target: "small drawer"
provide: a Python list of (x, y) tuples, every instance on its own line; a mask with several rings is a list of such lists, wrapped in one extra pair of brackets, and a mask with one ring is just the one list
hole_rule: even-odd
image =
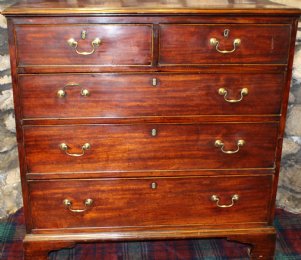
[(27, 172), (32, 173), (107, 171), (169, 170), (206, 169), (229, 169), (252, 168), (274, 168), (278, 123), (217, 123), (213, 124), (162, 124), (150, 125), (146, 124), (122, 125), (87, 125), (37, 126), (24, 126), (24, 143), (26, 154)]
[(259, 176), (222, 176), (182, 178), (113, 179), (73, 180), (29, 181), (29, 195), (31, 199), (31, 217), (33, 229), (53, 229), (90, 227), (107, 228), (150, 226), (211, 225), (221, 225), (256, 222), (267, 223), (271, 194), (273, 175)]
[(16, 40), (17, 48), (18, 66), (44, 65), (59, 66), (86, 66), (90, 65), (113, 66), (117, 65), (120, 66), (145, 66), (151, 64), (152, 54), (152, 25), (141, 25), (113, 24), (83, 25), (72, 24), (68, 25), (46, 25), (16, 26)]
[(140, 116), (167, 116), (212, 115), (257, 115), (280, 114), (281, 97), (285, 79), (284, 74), (167, 74), (109, 74), (27, 75), (19, 75), (19, 84), (22, 98), (21, 103), (24, 118), (40, 118), (105, 117), (116, 118)]
[(162, 65), (182, 65), (235, 64), (286, 64), (288, 61), (291, 29), (291, 25), (273, 25), (259, 24), (255, 25), (239, 24), (223, 24), (219, 25), (213, 24), (212, 25), (198, 24), (191, 25), (189, 24), (168, 24), (164, 25), (160, 25), (160, 39), (159, 62)]

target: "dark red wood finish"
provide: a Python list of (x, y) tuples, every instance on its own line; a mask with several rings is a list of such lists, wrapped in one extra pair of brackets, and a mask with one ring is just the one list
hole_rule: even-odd
[[(94, 25), (85, 24), (56, 25), (49, 25), (22, 26), (22, 25), (16, 27), (16, 37), (18, 61), (19, 66), (39, 65), (60, 66), (69, 65), (74, 66), (78, 65), (85, 66), (101, 65), (114, 66), (147, 66), (151, 65), (152, 57), (152, 24), (116, 24)], [(80, 52), (91, 52), (94, 48), (90, 45), (96, 37), (101, 40), (100, 46), (94, 46), (95, 52), (90, 55), (81, 55), (76, 53), (75, 48), (68, 45), (68, 40), (72, 38), (79, 43), (77, 49)], [(81, 38), (82, 31), (87, 31), (86, 40)]]
[[(100, 240), (125, 240), (220, 237), (253, 245), (252, 255), (253, 259), (272, 259), (275, 247), (275, 230), (272, 225), (288, 97), (297, 24), (300, 10), (274, 5), (267, 1), (242, 1), (238, 4), (224, 4), (217, 0), (207, 5), (189, 2), (186, 6), (158, 3), (154, 6), (125, 6), (124, 2), (103, 2), (96, 6), (91, 3), (43, 0), (39, 1), (24, 1), (4, 12), (8, 17), (10, 49), (17, 125), (17, 133), (27, 233), (24, 241), (25, 259), (46, 259), (48, 251), (72, 246), (77, 242), (92, 242)], [(95, 205), (84, 214), (74, 215), (61, 202), (66, 198), (71, 199), (74, 207), (80, 208), (87, 195), (93, 196)], [(70, 147), (69, 152), (81, 152), (80, 146), (89, 141), (92, 147), (84, 156), (75, 158), (66, 155), (57, 145), (65, 141)], [(91, 41), (97, 37), (103, 40), (92, 55), (79, 55), (67, 42), (71, 37), (78, 41), (78, 51), (91, 51)], [(221, 197), (220, 203), (227, 204), (236, 190), (241, 197), (231, 208), (218, 208), (208, 197), (215, 192)], [(213, 144), (216, 139), (224, 140), (226, 150), (236, 150), (236, 141), (241, 138), (247, 142), (237, 154), (224, 154)], [(242, 88), (247, 87), (249, 92), (240, 103), (228, 104), (217, 91), (222, 87), (228, 90), (227, 99), (237, 99)], [(220, 50), (232, 50), (234, 39), (239, 38), (241, 43), (233, 53), (221, 54), (209, 42), (213, 37), (220, 41)], [(57, 98), (57, 91), (70, 82), (78, 82), (80, 87), (66, 88), (67, 97)], [(86, 97), (79, 96), (82, 88), (89, 89), (90, 95)], [(88, 33), (86, 39), (80, 39), (83, 29)], [(229, 37), (224, 37), (224, 29), (230, 29)], [(152, 181), (157, 183), (156, 189), (149, 188)], [(157, 86), (152, 86), (152, 78), (157, 78)], [(151, 135), (152, 129), (157, 129), (156, 136)]]
[[(178, 24), (174, 25), (160, 25), (160, 37), (159, 64), (168, 65), (185, 64), (189, 65), (206, 64), (235, 64), (239, 63), (252, 64), (286, 64), (288, 60), (289, 45), (289, 41), (291, 30), (291, 26), (287, 25), (267, 25), (263, 24), (249, 25), (242, 24), (238, 25), (227, 24), (221, 25), (214, 24), (210, 25), (194, 24), (195, 25), (185, 24)], [(216, 38), (219, 42), (219, 49), (228, 51), (233, 50), (233, 43), (236, 38), (241, 40), (240, 45), (236, 47), (236, 51), (232, 53), (222, 54), (217, 51), (214, 46), (210, 45), (210, 38)], [(228, 37), (224, 37), (224, 30), (229, 29)]]
[[(135, 227), (158, 226), (209, 225), (230, 225), (239, 223), (260, 222), (266, 223), (269, 204), (269, 196), (272, 185), (272, 175), (266, 175), (259, 177), (244, 177), (238, 176), (224, 177), (220, 176), (189, 178), (110, 179), (78, 180), (34, 181), (29, 182), (30, 191), (32, 216), (32, 225), (34, 229), (97, 227), (110, 227), (123, 228), (131, 226)], [(85, 209), (84, 201), (89, 198), (93, 199), (93, 203), (86, 211), (79, 213), (70, 211), (63, 203), (63, 199), (69, 199), (72, 203), (71, 209)], [(232, 204), (231, 197), (235, 194), (239, 195), (239, 199), (234, 202), (234, 206), (230, 208), (219, 208), (211, 198), (214, 194), (220, 196), (220, 205), (228, 205)]]
[[(58, 117), (62, 118), (81, 117), (107, 117), (111, 118), (157, 116), (222, 115), (279, 115), (282, 93), (285, 81), (285, 74), (242, 74), (181, 74), (177, 73), (129, 74), (119, 74), (111, 73), (107, 74), (38, 75), (21, 75), (19, 79), (23, 116), (25, 118), (49, 118)], [(218, 92), (219, 88), (224, 88), (228, 91), (226, 99), (240, 100), (242, 88), (248, 88), (248, 93), (239, 103), (229, 103)], [(65, 90), (67, 96), (60, 98), (56, 95), (59, 90)], [(84, 88), (91, 93), (86, 97), (80, 94)], [(65, 86), (69, 84), (78, 84), (75, 86)]]
[(45, 16), (54, 15), (58, 16), (95, 15), (100, 15), (117, 14), (115, 15), (125, 14), (129, 16), (134, 15), (166, 15), (166, 16), (178, 14), (198, 15), (210, 15), (214, 17), (216, 15), (231, 15), (235, 18), (244, 15), (258, 16), (265, 18), (271, 16), (296, 16), (300, 14), (300, 10), (289, 6), (279, 4), (269, 0), (240, 0), (236, 2), (232, 0), (227, 1), (221, 0), (211, 0), (210, 2), (186, 1), (163, 2), (158, 0), (144, 2), (116, 1), (104, 0), (100, 2), (81, 0), (74, 1), (64, 0), (55, 1), (51, 0), (35, 1), (21, 0), (20, 2), (4, 11), (5, 15), (23, 16), (32, 15), (41, 15)]
[[(184, 125), (172, 124), (157, 125), (124, 125), (56, 126), (24, 127), (24, 142), (26, 154), (27, 171), (32, 173), (91, 171), (176, 170), (203, 169), (270, 168), (274, 168), (275, 154), (275, 145), (277, 134), (277, 124), (273, 123), (259, 124), (236, 124), (221, 124)], [(81, 148), (86, 142), (92, 146), (82, 157), (73, 157), (68, 155), (58, 147), (62, 143), (66, 143), (70, 148), (69, 153), (81, 153)], [(240, 140), (245, 140), (245, 145), (235, 154), (224, 154), (219, 147), (215, 147), (215, 140), (220, 140), (224, 142), (226, 151), (235, 151), (238, 147), (236, 143)], [(154, 128), (157, 136), (151, 136)]]

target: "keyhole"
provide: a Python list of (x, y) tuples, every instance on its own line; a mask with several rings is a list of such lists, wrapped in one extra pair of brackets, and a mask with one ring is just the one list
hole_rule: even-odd
[(152, 129), (151, 132), (151, 134), (154, 138), (157, 134), (157, 130), (156, 129)]
[(151, 189), (157, 189), (157, 185), (158, 186), (156, 182), (152, 182), (151, 185)]
[(229, 37), (230, 30), (229, 29), (225, 29), (223, 35), (224, 33), (224, 37), (227, 38)]
[(81, 37), (84, 41), (86, 39), (87, 33), (84, 29), (81, 33)]
[(157, 86), (158, 81), (156, 80), (158, 79), (154, 78), (152, 80), (152, 86), (155, 86), (153, 87)]

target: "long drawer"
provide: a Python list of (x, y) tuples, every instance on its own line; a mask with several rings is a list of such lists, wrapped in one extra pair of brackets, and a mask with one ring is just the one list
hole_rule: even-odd
[(126, 125), (83, 125), (43, 126), (24, 126), (24, 143), (26, 154), (27, 171), (33, 173), (93, 171), (116, 171), (161, 170), (206, 169), (263, 168), (274, 168), (276, 142), (278, 123), (215, 123), (211, 124), (164, 124), (150, 125), (146, 124)]
[(151, 24), (134, 25), (132, 24), (99, 24), (95, 25), (87, 24), (70, 24), (68, 25), (41, 25), (23, 26), (21, 25), (16, 27), (16, 37), (18, 64), (20, 66), (41, 65), (46, 66), (52, 65), (61, 66), (63, 65), (76, 66), (99, 65), (104, 66), (131, 66), (136, 65), (142, 66), (150, 65), (152, 60), (152, 46), (153, 36)]
[(287, 64), (288, 58), (291, 29), (291, 25), (276, 25), (260, 24), (254, 25), (240, 24), (223, 24), (219, 25), (215, 24), (165, 24), (160, 26), (160, 39), (159, 62), (162, 65), (178, 65), (182, 64), (186, 65), (211, 64), (233, 64), (237, 63), (254, 64)]
[(22, 98), (21, 103), (24, 118), (45, 118), (49, 117), (56, 118), (81, 117), (110, 117), (153, 116), (210, 115), (253, 115), (280, 114), (281, 97), (285, 79), (284, 74), (154, 74), (116, 74), (84, 74), (42, 75), (19, 75), (19, 84)]
[(181, 225), (228, 224), (258, 222), (267, 223), (267, 214), (270, 204), (270, 194), (272, 186), (272, 175), (264, 175), (259, 177), (255, 176), (223, 176), (188, 178), (157, 178), (135, 179), (108, 179), (74, 180), (44, 181), (29, 181), (29, 195), (31, 199), (31, 215), (33, 229), (71, 228), (90, 227), (102, 227), (155, 226), (163, 225), (170, 226)]

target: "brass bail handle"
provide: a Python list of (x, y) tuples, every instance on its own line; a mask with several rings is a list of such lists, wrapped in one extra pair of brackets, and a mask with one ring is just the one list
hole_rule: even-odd
[[(63, 87), (64, 88), (58, 90), (57, 92), (57, 96), (60, 98), (65, 98), (67, 94), (66, 89), (66, 88), (75, 87), (80, 87), (80, 84), (76, 83), (69, 83), (67, 84)], [(81, 89), (80, 95), (84, 97), (88, 97), (90, 95), (90, 91), (87, 89)]]
[(101, 43), (100, 37), (99, 39), (98, 37), (96, 38), (91, 42), (92, 50), (90, 51), (84, 51), (82, 52), (78, 50), (78, 43), (74, 38), (70, 38), (67, 42), (70, 47), (75, 49), (76, 53), (80, 55), (84, 55), (85, 56), (90, 55), (94, 53), (96, 49), (96, 47), (99, 47)]
[(231, 50), (220, 50), (219, 48), (219, 44), (220, 44), (218, 40), (215, 38), (211, 38), (209, 41), (209, 42), (211, 46), (215, 46), (216, 51), (222, 54), (226, 54), (235, 52), (236, 51), (238, 46), (241, 44), (241, 40), (237, 38), (238, 39), (234, 39), (233, 44), (233, 49)]
[(80, 157), (84, 155), (87, 149), (88, 151), (91, 147), (92, 146), (88, 143), (85, 143), (81, 148), (82, 152), (80, 153), (70, 153), (68, 152), (69, 146), (65, 143), (61, 143), (59, 146), (59, 148), (63, 151), (69, 156), (76, 157)]
[(228, 93), (227, 89), (223, 88), (219, 88), (218, 90), (218, 94), (224, 97), (224, 100), (229, 103), (237, 103), (242, 101), (244, 97), (244, 96), (248, 95), (249, 91), (248, 88), (245, 88), (241, 89), (240, 94), (240, 98), (238, 99), (228, 99), (227, 97)]
[(220, 208), (229, 208), (233, 206), (234, 206), (235, 201), (238, 201), (240, 197), (239, 196), (238, 194), (235, 194), (231, 196), (231, 203), (229, 204), (219, 204), (220, 199), (219, 196), (214, 194), (214, 195), (211, 196), (211, 201), (216, 202), (216, 206)]
[(240, 147), (244, 146), (246, 142), (242, 139), (237, 141), (237, 149), (232, 151), (230, 150), (225, 150), (224, 147), (224, 142), (221, 140), (216, 140), (214, 144), (216, 145), (214, 146), (220, 148), (223, 153), (228, 154), (234, 154), (239, 152), (240, 151)]
[(68, 199), (64, 199), (63, 202), (63, 203), (67, 209), (71, 211), (72, 212), (77, 213), (81, 213), (86, 211), (92, 206), (93, 202), (93, 200), (89, 198), (84, 201), (84, 208), (82, 209), (72, 209), (72, 201)]

